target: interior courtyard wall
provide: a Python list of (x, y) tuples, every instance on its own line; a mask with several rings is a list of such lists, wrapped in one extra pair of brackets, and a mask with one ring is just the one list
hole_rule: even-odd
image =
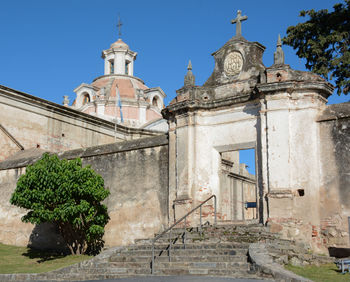
[[(106, 246), (126, 245), (134, 242), (135, 239), (148, 238), (168, 226), (168, 139), (166, 135), (125, 142), (104, 145), (64, 152), (59, 157), (69, 159), (81, 157), (84, 165), (89, 165), (104, 178), (105, 186), (112, 193), (105, 201), (111, 221), (106, 225), (104, 238)], [(24, 246), (29, 244), (35, 247), (48, 249), (63, 247), (63, 241), (58, 235), (56, 229), (51, 226), (45, 225), (35, 226), (31, 224), (21, 222), (21, 217), (27, 212), (15, 206), (10, 205), (9, 200), (15, 188), (18, 179), (25, 171), (25, 166), (35, 161), (32, 157), (17, 163), (12, 161), (2, 162), (0, 166), (0, 188), (2, 197), (0, 199), (0, 243)]]

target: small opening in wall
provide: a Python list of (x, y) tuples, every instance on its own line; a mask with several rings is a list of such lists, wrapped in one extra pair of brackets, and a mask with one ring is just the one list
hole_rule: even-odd
[(283, 76), (279, 73), (277, 73), (276, 76), (278, 78), (282, 77)]
[(297, 192), (298, 190), (298, 195), (301, 197), (305, 195), (304, 190), (305, 189), (298, 189)]
[(66, 134), (62, 133), (62, 137), (65, 137), (65, 135)]
[(37, 143), (36, 148), (40, 148), (40, 144), (38, 144)]

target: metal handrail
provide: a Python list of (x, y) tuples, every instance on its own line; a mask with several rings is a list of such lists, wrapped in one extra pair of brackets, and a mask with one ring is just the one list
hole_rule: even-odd
[(214, 198), (214, 226), (216, 225), (217, 221), (217, 202), (216, 195), (213, 195), (194, 208), (189, 212), (178, 220), (172, 225), (160, 234), (155, 237), (152, 242), (152, 257), (151, 270), (151, 274), (155, 273), (154, 272), (154, 265), (155, 259), (154, 252), (154, 246), (156, 241), (169, 231), (170, 231), (169, 236), (169, 246), (168, 250), (169, 262), (171, 259), (171, 244), (172, 246), (171, 237), (171, 230), (182, 221), (184, 220), (184, 235), (183, 240), (184, 248), (186, 248), (185, 239), (186, 241), (186, 218), (195, 211), (199, 208), (200, 210), (200, 223), (199, 228), (201, 233), (202, 231), (202, 205), (203, 205), (211, 199)]

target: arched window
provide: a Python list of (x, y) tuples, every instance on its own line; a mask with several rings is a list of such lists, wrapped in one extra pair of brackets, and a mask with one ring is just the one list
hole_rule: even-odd
[(159, 108), (158, 97), (155, 96), (154, 98), (153, 96), (152, 105)]
[(86, 94), (83, 96), (82, 105), (84, 105), (90, 102), (90, 98), (88, 94)]
[(130, 62), (129, 61), (125, 61), (125, 75), (129, 75), (129, 68)]
[(110, 60), (112, 61), (109, 61), (109, 63), (110, 71), (109, 69), (110, 74), (114, 74), (114, 61)]

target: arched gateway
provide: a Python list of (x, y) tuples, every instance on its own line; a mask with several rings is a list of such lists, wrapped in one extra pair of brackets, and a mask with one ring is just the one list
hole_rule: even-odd
[[(178, 219), (213, 194), (218, 197), (218, 221), (241, 222), (256, 221), (269, 224), (272, 229), (295, 239), (299, 237), (315, 245), (319, 244), (313, 239), (310, 226), (320, 225), (319, 202), (313, 200), (319, 192), (318, 135), (319, 125), (315, 122), (320, 111), (325, 105), (327, 97), (332, 94), (333, 87), (323, 79), (311, 73), (292, 70), (284, 61), (284, 56), (279, 39), (274, 59), (274, 64), (268, 68), (263, 65), (262, 58), (265, 47), (259, 43), (246, 40), (241, 34), (241, 26), (235, 35), (224, 46), (214, 53), (215, 65), (213, 73), (202, 86), (187, 84), (177, 91), (177, 95), (163, 112), (163, 116), (169, 121), (169, 163), (170, 169), (169, 182), (171, 219)], [(239, 162), (239, 151), (247, 149), (255, 149), (256, 178), (252, 177)], [(208, 218), (212, 216), (214, 206), (210, 203), (206, 207), (204, 213)], [(192, 221), (198, 220), (199, 214), (192, 216)]]

